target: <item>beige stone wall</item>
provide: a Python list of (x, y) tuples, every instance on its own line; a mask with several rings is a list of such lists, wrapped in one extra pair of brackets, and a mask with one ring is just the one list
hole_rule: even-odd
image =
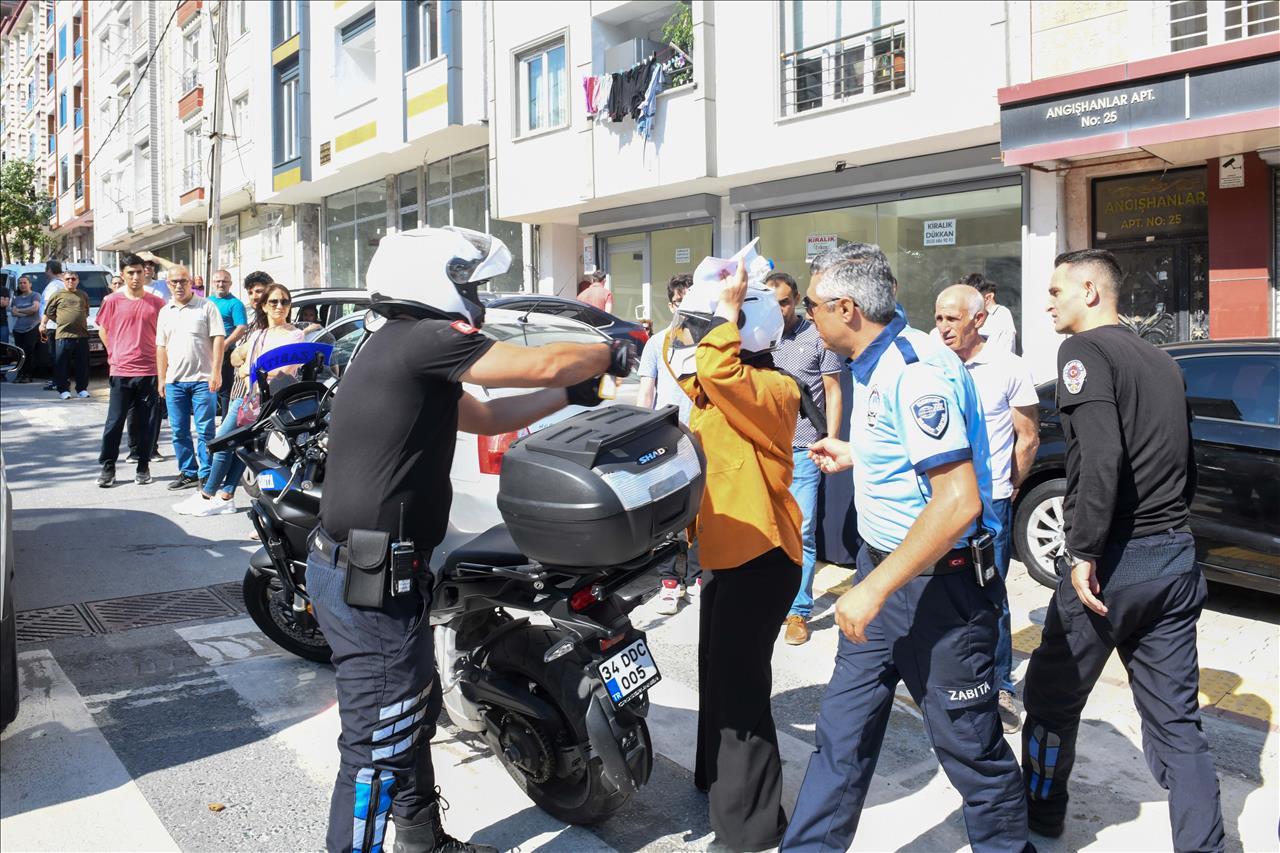
[(1145, 57), (1160, 51), (1157, 21), (1163, 19), (1165, 4), (1148, 0), (1098, 0), (1094, 2), (1065, 2), (1061, 0), (1033, 0), (1030, 5), (1031, 77), (1037, 79), (1084, 71)]

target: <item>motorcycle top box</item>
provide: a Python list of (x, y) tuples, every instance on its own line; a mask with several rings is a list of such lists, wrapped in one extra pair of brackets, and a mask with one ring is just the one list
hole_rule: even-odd
[(645, 555), (668, 537), (690, 525), (699, 509), (704, 483), (705, 458), (689, 430), (678, 422), (678, 410), (673, 406), (656, 411), (617, 404), (584, 412), (515, 442), (503, 458), (497, 503), (512, 539), (528, 558), (549, 566), (595, 568), (622, 565)]

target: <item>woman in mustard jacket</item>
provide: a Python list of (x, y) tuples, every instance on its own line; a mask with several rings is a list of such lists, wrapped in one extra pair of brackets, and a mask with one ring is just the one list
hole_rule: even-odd
[(702, 594), (699, 639), (699, 718), (695, 784), (709, 793), (711, 823), (719, 843), (738, 851), (765, 850), (779, 844), (787, 823), (781, 805), (782, 779), (775, 724), (771, 712), (771, 657), (776, 637), (801, 581), (801, 513), (789, 490), (793, 468), (791, 446), (800, 398), (796, 381), (774, 369), (769, 352), (781, 337), (783, 322), (773, 291), (749, 286), (742, 266), (725, 283), (696, 283), (682, 302), (673, 339), (685, 345), (669, 351), (667, 362), (694, 403), (689, 422), (706, 455), (706, 485), (694, 533), (700, 543), (702, 568), (711, 570)]

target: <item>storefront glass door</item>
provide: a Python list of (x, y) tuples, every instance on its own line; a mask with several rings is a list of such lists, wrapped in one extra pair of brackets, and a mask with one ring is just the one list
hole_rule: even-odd
[(645, 315), (644, 293), (646, 285), (650, 280), (650, 266), (646, 235), (642, 233), (607, 238), (607, 270), (614, 299), (612, 314), (633, 321)]
[(1155, 344), (1208, 338), (1208, 281), (1207, 244), (1203, 241), (1173, 241), (1162, 244), (1111, 248), (1123, 272), (1118, 308), (1121, 321), (1147, 340)]

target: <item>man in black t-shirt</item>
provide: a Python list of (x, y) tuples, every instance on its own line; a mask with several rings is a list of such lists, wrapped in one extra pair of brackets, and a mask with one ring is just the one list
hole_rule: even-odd
[(1049, 603), (1040, 646), (1032, 655), (1025, 683), (1026, 720), (1023, 729), (1023, 774), (1027, 785), (1029, 825), (1032, 831), (1055, 838), (1063, 832), (1068, 799), (1067, 786), (1083, 706), (1113, 649), (1120, 652), (1143, 724), (1144, 752), (1156, 781), (1168, 790), (1175, 850), (1223, 850), (1224, 837), (1217, 777), (1199, 715), (1196, 623), (1207, 594), (1187, 518), (1196, 480), (1184, 379), (1172, 358), (1119, 324), (1116, 299), (1122, 271), (1106, 250), (1083, 250), (1058, 256), (1049, 290), (1049, 309), (1058, 332), (1072, 334), (1059, 348), (1057, 400), (1066, 439), (1065, 562), (1071, 566)]
[[(595, 390), (603, 372), (625, 377), (635, 360), (629, 344), (555, 344), (526, 348), (489, 339), (480, 333), (484, 310), (477, 298), (477, 285), (506, 271), (511, 256), (499, 240), (460, 228), (423, 229), (383, 238), (366, 275), (374, 310), (389, 318), (364, 344), (344, 374), (332, 406), (321, 516), (308, 560), (307, 586), (318, 622), (332, 650), (342, 730), (339, 740), (341, 763), (331, 804), (327, 842), (328, 851), (380, 850), (389, 816), (396, 826), (395, 853), (487, 853), (495, 848), (458, 842), (444, 832), (429, 745), (441, 703), (428, 618), (432, 590), (425, 570), (409, 594), (383, 594), (381, 607), (348, 602), (348, 545), (354, 531), (386, 533), (392, 541), (412, 541), (417, 564), (424, 567), (446, 532), (451, 502), (450, 472), (458, 430), (489, 436), (519, 430), (572, 402), (591, 406), (601, 401)], [(463, 392), (462, 381), (490, 387), (544, 388), (533, 393), (480, 401)], [(388, 592), (386, 579), (374, 587)]]

